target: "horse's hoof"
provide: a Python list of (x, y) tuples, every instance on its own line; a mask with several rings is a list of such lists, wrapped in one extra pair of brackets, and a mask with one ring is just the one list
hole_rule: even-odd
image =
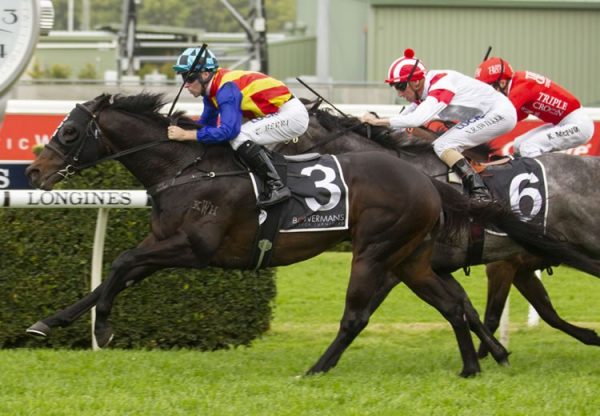
[(51, 331), (51, 328), (47, 325), (41, 321), (39, 321), (34, 324), (28, 328), (26, 330), (27, 333), (36, 337), (39, 337), (44, 338), (48, 337)]
[(96, 334), (96, 342), (98, 346), (98, 347), (103, 348), (107, 346), (111, 342), (114, 337), (114, 335), (110, 329), (106, 331), (105, 331), (101, 334)]
[(476, 369), (470, 370), (463, 369), (459, 375), (460, 377), (465, 378), (472, 378), (478, 375), (481, 371), (480, 369)]
[(511, 353), (512, 352), (507, 352), (507, 353), (502, 359), (498, 359), (497, 361), (498, 365), (504, 366), (506, 367), (510, 366), (509, 357)]

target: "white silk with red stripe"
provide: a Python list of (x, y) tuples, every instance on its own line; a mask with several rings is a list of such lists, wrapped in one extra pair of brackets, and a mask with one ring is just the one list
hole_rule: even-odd
[(435, 118), (457, 122), (457, 127), (450, 129), (434, 142), (434, 149), (438, 155), (451, 148), (460, 151), (482, 144), (513, 129), (516, 124), (516, 111), (508, 99), (489, 85), (453, 70), (430, 70), (425, 77), (425, 84), (419, 103), (415, 106), (411, 106), (402, 115), (390, 117), (390, 124), (392, 128), (399, 128), (418, 127)]

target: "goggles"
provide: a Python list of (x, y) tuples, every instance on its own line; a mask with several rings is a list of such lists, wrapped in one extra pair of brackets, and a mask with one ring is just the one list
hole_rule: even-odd
[(398, 91), (404, 92), (405, 91), (415, 72), (417, 68), (420, 61), (417, 59), (410, 72), (408, 76), (406, 81), (402, 82), (397, 82), (393, 84), (392, 83), (392, 87), (396, 89)]
[(395, 90), (403, 92), (405, 91), (408, 85), (408, 82), (398, 82), (391, 84), (391, 85)]
[(180, 74), (182, 78), (183, 81), (187, 83), (192, 83), (199, 79), (199, 73), (197, 72), (185, 72)]

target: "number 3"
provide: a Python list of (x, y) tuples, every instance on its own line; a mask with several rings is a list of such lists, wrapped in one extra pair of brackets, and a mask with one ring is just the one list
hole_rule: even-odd
[(315, 166), (304, 168), (301, 172), (302, 175), (310, 177), (312, 172), (316, 170), (323, 172), (325, 178), (319, 181), (315, 181), (315, 187), (326, 189), (330, 194), (329, 200), (326, 204), (322, 205), (314, 198), (310, 197), (305, 199), (307, 205), (313, 212), (330, 210), (338, 204), (341, 198), (341, 191), (339, 187), (332, 182), (336, 179), (335, 171), (331, 168), (319, 164), (313, 165)]

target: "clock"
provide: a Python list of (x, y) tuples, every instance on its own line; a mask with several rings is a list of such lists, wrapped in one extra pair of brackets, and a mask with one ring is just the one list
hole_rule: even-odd
[(40, 31), (41, 18), (44, 27), (52, 26), (54, 13), (51, 1), (45, 0), (0, 0), (0, 96), (4, 95), (25, 70), (35, 49)]

